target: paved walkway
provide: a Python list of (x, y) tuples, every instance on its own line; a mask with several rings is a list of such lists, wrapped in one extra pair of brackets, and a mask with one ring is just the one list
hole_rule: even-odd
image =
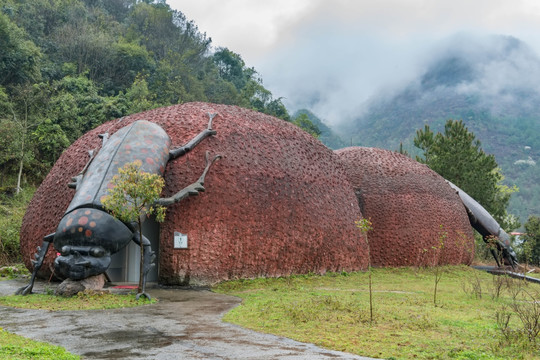
[[(0, 327), (11, 332), (33, 339), (43, 341), (64, 347), (70, 352), (81, 355), (83, 359), (282, 359), (288, 360), (305, 359), (369, 359), (350, 354), (323, 349), (310, 344), (302, 343), (285, 338), (255, 332), (221, 321), (222, 315), (242, 302), (239, 298), (214, 293), (204, 290), (154, 289), (148, 291), (152, 296), (161, 299), (157, 304), (126, 309), (52, 312), (48, 311), (17, 309), (0, 306)], [(0, 295), (9, 295), (26, 283), (16, 280), (0, 281)], [(43, 292), (43, 283), (36, 283), (35, 292)]]

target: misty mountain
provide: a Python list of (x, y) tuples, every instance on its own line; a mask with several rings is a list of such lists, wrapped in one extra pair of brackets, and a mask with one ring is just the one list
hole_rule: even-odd
[(399, 89), (379, 93), (370, 103), (365, 113), (346, 128), (341, 130), (343, 139), (356, 145), (380, 147), (393, 150), (398, 149), (401, 142), (410, 154), (419, 154), (412, 144), (416, 131), (428, 123), (433, 131), (442, 131), (447, 119), (461, 119), (482, 143), (484, 151), (494, 154), (506, 177), (506, 184), (515, 184), (520, 188), (520, 192), (512, 196), (509, 212), (519, 216), (523, 223), (531, 214), (540, 214), (540, 169), (536, 162), (540, 160), (540, 58), (524, 43), (518, 39), (504, 36), (476, 37), (461, 35), (442, 45), (425, 65), (424, 70), (417, 79)]

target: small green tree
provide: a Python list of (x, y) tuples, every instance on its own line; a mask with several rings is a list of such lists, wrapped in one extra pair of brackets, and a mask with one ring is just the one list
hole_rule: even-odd
[(524, 225), (526, 233), (523, 237), (522, 252), (523, 260), (527, 263), (537, 266), (540, 265), (540, 217), (536, 216), (530, 216), (526, 223)]
[(445, 242), (448, 236), (448, 232), (444, 230), (443, 225), (440, 225), (440, 230), (439, 234), (438, 243), (436, 246), (432, 246), (432, 248), (435, 252), (433, 263), (434, 268), (435, 272), (434, 283), (434, 295), (433, 299), (435, 308), (437, 305), (437, 295), (438, 285), (442, 277), (443, 272), (440, 266), (439, 262), (442, 257), (444, 249)]
[(141, 161), (134, 161), (136, 162), (126, 164), (118, 170), (118, 174), (114, 176), (111, 182), (113, 186), (109, 193), (102, 201), (104, 207), (115, 217), (126, 223), (136, 223), (139, 234), (140, 247), (141, 253), (139, 286), (138, 287), (138, 294), (143, 293), (144, 249), (142, 231), (142, 225), (144, 218), (154, 214), (157, 222), (163, 222), (165, 215), (165, 207), (155, 204), (159, 198), (164, 185), (164, 181), (162, 177), (156, 174), (152, 174), (141, 171)]
[(373, 229), (372, 222), (368, 219), (363, 218), (354, 222), (356, 226), (365, 237), (368, 253), (368, 274), (369, 294), (370, 316), (370, 323), (374, 322), (373, 321), (373, 307), (372, 286), (372, 279), (371, 262), (370, 245), (369, 240), (367, 234), (369, 231)]

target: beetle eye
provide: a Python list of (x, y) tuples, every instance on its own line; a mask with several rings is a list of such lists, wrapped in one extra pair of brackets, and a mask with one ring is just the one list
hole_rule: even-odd
[(61, 254), (64, 256), (66, 256), (70, 254), (71, 252), (71, 247), (66, 245), (61, 248)]
[(105, 255), (105, 251), (103, 248), (99, 247), (94, 247), (90, 249), (90, 255), (92, 255), (94, 257), (102, 257)]

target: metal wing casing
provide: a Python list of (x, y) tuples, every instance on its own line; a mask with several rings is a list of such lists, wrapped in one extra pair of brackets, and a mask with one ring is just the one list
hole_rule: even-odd
[(487, 210), (469, 195), (450, 181), (446, 180), (449, 185), (455, 190), (456, 190), (460, 198), (467, 209), (469, 214), (473, 216), (472, 223), (473, 227), (483, 236), (490, 236), (488, 235), (498, 236), (501, 228), (497, 221), (491, 216)]
[(457, 186), (449, 181), (445, 180), (458, 194), (468, 212), (471, 224), (481, 235), (485, 238), (491, 235), (497, 237), (499, 246), (500, 246), (505, 250), (504, 254), (510, 264), (517, 264), (517, 258), (514, 251), (511, 246), (511, 240), (509, 235), (503, 230), (498, 222), (491, 216), (487, 210), (469, 195)]
[(66, 214), (81, 207), (102, 209), (102, 198), (107, 195), (108, 191), (112, 186), (111, 181), (114, 175), (118, 174), (118, 169), (129, 163), (139, 160), (142, 164), (141, 170), (148, 173), (163, 175), (167, 163), (169, 159), (169, 149), (171, 142), (170, 137), (159, 125), (143, 120), (139, 120), (118, 130), (107, 140), (86, 171), (68, 208)]

